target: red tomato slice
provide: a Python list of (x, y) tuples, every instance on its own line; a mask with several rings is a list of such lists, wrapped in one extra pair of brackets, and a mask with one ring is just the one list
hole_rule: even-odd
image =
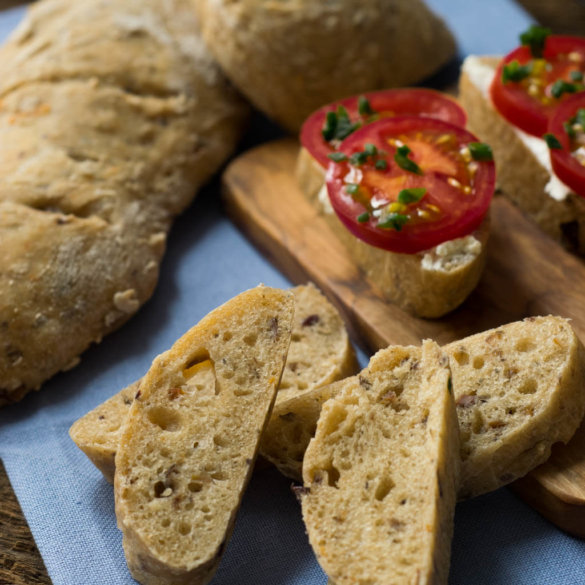
[[(367, 93), (362, 96), (353, 96), (325, 106), (313, 113), (305, 122), (302, 128), (300, 136), (301, 143), (322, 166), (326, 169), (330, 161), (327, 155), (335, 150), (337, 145), (324, 139), (322, 132), (326, 122), (327, 113), (336, 112), (339, 106), (344, 107), (347, 112), (352, 123), (357, 123), (362, 126), (376, 119), (402, 115), (422, 115), (443, 120), (464, 127), (466, 123), (466, 113), (454, 99), (434, 90), (418, 88), (403, 88)], [(359, 115), (359, 103), (360, 97), (365, 97), (375, 115)]]
[[(492, 101), (502, 116), (511, 123), (527, 133), (540, 137), (546, 132), (549, 119), (557, 105), (566, 99), (566, 93), (559, 98), (552, 97), (551, 88), (555, 81), (560, 80), (575, 84), (571, 76), (572, 72), (585, 73), (585, 38), (562, 36), (549, 36), (546, 41), (542, 59), (533, 59), (530, 49), (526, 46), (519, 47), (506, 56), (499, 65), (490, 89)], [(535, 72), (521, 81), (509, 81), (504, 83), (502, 79), (503, 67), (516, 60), (520, 65), (535, 64)]]
[[(351, 233), (371, 245), (397, 253), (414, 253), (429, 249), (443, 242), (467, 235), (479, 226), (487, 212), (495, 187), (495, 170), (493, 162), (473, 160), (470, 155), (468, 145), (478, 141), (472, 134), (458, 126), (437, 119), (409, 116), (381, 119), (357, 131), (342, 142), (339, 151), (348, 156), (376, 148), (376, 154), (360, 164), (352, 164), (351, 159), (341, 162), (330, 162), (327, 172), (327, 186), (330, 200), (337, 215)], [(407, 158), (417, 164), (422, 175), (406, 170), (396, 162), (395, 156), (403, 144), (411, 148)], [(401, 191), (414, 188), (419, 195), (425, 190), (420, 200), (406, 204), (399, 202)], [(395, 217), (392, 213), (403, 216), (398, 227), (390, 225)]]
[(585, 129), (572, 124), (574, 137), (568, 135), (565, 125), (570, 123), (580, 109), (585, 110), (585, 93), (580, 93), (567, 99), (560, 104), (551, 118), (548, 127), (549, 132), (555, 135), (562, 145), (563, 149), (550, 149), (551, 162), (554, 171), (558, 178), (576, 193), (585, 197)]

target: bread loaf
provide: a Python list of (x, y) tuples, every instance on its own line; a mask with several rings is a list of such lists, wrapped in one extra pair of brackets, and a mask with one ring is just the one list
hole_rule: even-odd
[(290, 341), (294, 302), (292, 294), (276, 289), (258, 287), (236, 297), (211, 313), (176, 342), (170, 350), (157, 357), (142, 382), (124, 424), (116, 457), (115, 490), (116, 513), (129, 568), (134, 578), (143, 584), (204, 584), (211, 578), (231, 533), (241, 498), (253, 467), (260, 438), (270, 412), (284, 365)]
[(197, 23), (188, 0), (87, 0), (73, 3), (65, 0), (43, 0), (32, 7), (27, 16), (0, 52), (0, 264), (0, 322), (2, 326), (2, 345), (0, 353), (0, 405), (17, 400), (58, 371), (76, 365), (80, 353), (131, 317), (153, 292), (170, 222), (192, 199), (198, 187), (209, 178), (230, 153), (238, 137), (246, 108), (226, 83), (198, 36)]
[[(295, 313), (292, 331), (292, 339), (282, 379), (277, 392), (275, 410), (281, 404), (287, 404), (287, 419), (291, 418), (291, 402), (316, 388), (355, 373), (358, 369), (356, 358), (340, 315), (313, 284), (296, 286), (291, 290), (295, 298)], [(75, 422), (70, 429), (70, 437), (104, 475), (109, 482), (113, 482), (115, 466), (114, 461), (122, 426), (141, 381), (137, 381), (100, 405)], [(260, 452), (284, 473), (289, 469), (293, 450), (297, 448), (290, 436), (287, 440), (282, 435), (283, 421), (279, 415), (270, 418), (261, 443)], [(299, 461), (294, 464), (293, 477), (300, 477), (303, 448)]]
[(229, 78), (256, 107), (291, 131), (296, 133), (307, 116), (317, 108), (336, 99), (369, 90), (414, 84), (433, 73), (455, 54), (455, 42), (444, 22), (431, 12), (422, 0), (334, 0), (326, 2), (316, 2), (309, 0), (291, 0), (284, 2), (261, 0), (193, 0), (199, 14), (205, 41)]
[[(556, 316), (530, 318), (477, 334), (445, 346), (444, 350), (450, 358), (454, 392), (461, 431), (461, 483), (459, 497), (466, 498), (496, 489), (524, 475), (549, 457), (551, 447), (556, 441), (566, 442), (572, 437), (584, 415), (585, 360), (583, 347), (567, 320)], [(301, 480), (298, 471), (308, 444), (314, 433), (323, 403), (338, 393), (343, 384), (337, 383), (312, 390), (300, 396), (278, 404), (273, 411), (272, 420), (278, 417), (280, 421), (279, 433), (273, 436), (273, 450), (282, 453), (281, 469), (288, 469), (290, 477)]]
[(426, 341), (422, 348), (392, 347), (377, 353), (362, 374), (338, 383), (340, 391), (323, 406), (316, 433), (307, 450), (303, 465), (302, 511), (310, 542), (322, 567), (336, 585), (397, 584), (447, 584), (449, 558), (458, 476), (458, 431), (454, 403), (450, 393), (448, 360), (435, 343)]
[(468, 123), (471, 130), (492, 146), (498, 173), (498, 182), (504, 194), (520, 208), (543, 230), (570, 250), (585, 256), (585, 199), (574, 193), (560, 181), (552, 171), (548, 148), (545, 142), (514, 127), (497, 112), (489, 97), (489, 88), (500, 58), (470, 56), (464, 61), (460, 81), (460, 99), (468, 114)]

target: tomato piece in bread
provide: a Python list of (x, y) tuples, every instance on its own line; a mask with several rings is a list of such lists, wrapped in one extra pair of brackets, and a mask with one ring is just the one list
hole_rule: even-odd
[(327, 189), (332, 206), (341, 221), (352, 234), (369, 244), (396, 253), (411, 254), (430, 249), (444, 242), (465, 236), (477, 229), (487, 212), (495, 187), (495, 171), (489, 148), (480, 144), (476, 137), (462, 128), (440, 120), (414, 116), (403, 116), (379, 120), (352, 134), (339, 146), (338, 162), (331, 160), (327, 173)]

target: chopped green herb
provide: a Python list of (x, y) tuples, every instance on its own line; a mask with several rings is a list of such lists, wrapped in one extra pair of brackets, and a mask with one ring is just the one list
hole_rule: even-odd
[(547, 144), (547, 145), (550, 149), (562, 149), (562, 145), (561, 144), (554, 134), (548, 133), (543, 135), (543, 138)]
[(350, 119), (347, 111), (343, 106), (339, 106), (336, 112), (327, 112), (325, 122), (322, 132), (323, 138), (328, 142), (335, 140), (342, 140), (358, 129), (362, 125), (358, 122), (352, 123)]
[(384, 219), (377, 224), (377, 227), (382, 228), (386, 228), (393, 229), (397, 231), (401, 231), (402, 227), (409, 221), (409, 216), (403, 214), (395, 213), (389, 213)]
[(532, 56), (536, 58), (542, 58), (546, 39), (550, 35), (552, 31), (548, 28), (535, 25), (531, 25), (528, 30), (521, 34), (520, 37), (521, 44), (529, 47), (531, 51)]
[(370, 116), (376, 113), (371, 107), (371, 104), (365, 96), (360, 96), (358, 99), (358, 111), (361, 116)]
[(576, 123), (580, 125), (582, 129), (584, 129), (585, 131), (585, 108), (582, 108), (578, 110), (576, 115), (575, 118)]
[(398, 148), (394, 156), (395, 162), (404, 170), (417, 174), (421, 175), (424, 173), (419, 166), (412, 160), (407, 156), (411, 151), (409, 147), (405, 145)]
[(570, 74), (572, 81), (578, 82), (583, 81), (583, 72), (577, 70), (573, 70)]
[(551, 86), (551, 95), (557, 99), (561, 97), (565, 93), (574, 93), (578, 90), (575, 84), (569, 83), (563, 80), (558, 80)]
[(487, 144), (478, 142), (470, 142), (468, 146), (470, 153), (473, 159), (477, 161), (493, 161), (493, 155), (491, 147)]
[(357, 152), (353, 154), (349, 157), (349, 163), (355, 166), (359, 166), (363, 164), (367, 161), (368, 155), (365, 151), (360, 151), (362, 152)]
[(381, 159), (376, 161), (375, 165), (374, 165), (377, 170), (385, 170), (388, 168), (388, 164), (386, 160)]
[(529, 63), (524, 65), (520, 65), (518, 61), (514, 60), (508, 64), (503, 67), (502, 74), (502, 81), (505, 85), (508, 82), (518, 82), (524, 79), (530, 75), (532, 71), (532, 64)]
[(345, 190), (348, 194), (353, 195), (357, 194), (359, 190), (359, 185), (357, 184), (351, 184), (351, 183), (345, 185)]
[(335, 162), (343, 162), (348, 160), (348, 158), (344, 153), (340, 152), (331, 152), (326, 156), (330, 159)]
[(421, 200), (427, 192), (426, 188), (411, 188), (401, 190), (398, 195), (398, 202), (404, 204), (408, 204), (415, 203)]
[(357, 216), (357, 221), (360, 223), (364, 223), (368, 221), (370, 217), (370, 214), (367, 212), (365, 212)]
[(567, 121), (563, 123), (564, 130), (569, 137), (569, 138), (574, 139), (576, 136), (576, 132), (574, 128), (573, 129), (573, 124), (569, 121)]
[(366, 143), (364, 148), (364, 152), (369, 156), (374, 156), (378, 154), (378, 150), (376, 146), (374, 144), (370, 143)]

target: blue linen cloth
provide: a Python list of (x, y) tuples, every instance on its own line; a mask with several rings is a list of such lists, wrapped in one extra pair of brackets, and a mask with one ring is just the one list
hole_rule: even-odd
[[(213, 308), (238, 293), (259, 283), (284, 287), (290, 284), (242, 235), (222, 213), (216, 183), (206, 189), (173, 227), (157, 290), (151, 301), (124, 327), (84, 354), (80, 366), (49, 381), (40, 393), (27, 396), (22, 403), (0, 411), (0, 454), (54, 585), (113, 585), (134, 583), (127, 570), (115, 518), (112, 489), (67, 436), (72, 422), (144, 373), (155, 356), (170, 347), (175, 340)], [(574, 585), (585, 582), (585, 543), (562, 533), (508, 491), (504, 489), (457, 506), (450, 585)], [(327, 579), (316, 562), (305, 535), (298, 505), (290, 490), (290, 481), (269, 468), (254, 475), (245, 497), (232, 537), (212, 585), (324, 585)], [(428, 4), (444, 17), (458, 38), (460, 53), (501, 53), (512, 49), (519, 33), (531, 22), (528, 16), (511, 1), (430, 0)], [(23, 8), (0, 12), (0, 36), (6, 36), (21, 16)]]

